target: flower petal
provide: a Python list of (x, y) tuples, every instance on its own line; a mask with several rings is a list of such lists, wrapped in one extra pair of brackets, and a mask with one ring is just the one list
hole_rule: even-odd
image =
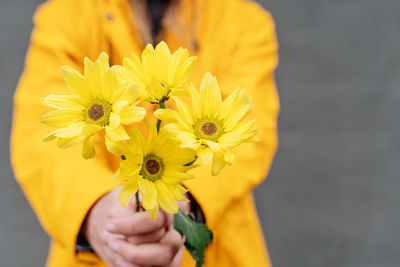
[(67, 110), (62, 109), (58, 110), (53, 110), (41, 116), (40, 120), (43, 124), (54, 127), (61, 128), (66, 127), (80, 120), (84, 120), (84, 115), (82, 111), (71, 110)]
[(112, 107), (113, 113), (115, 113), (119, 114), (122, 110), (123, 109), (130, 104), (128, 103), (130, 102), (123, 100), (119, 100), (121, 101), (117, 101), (113, 103), (113, 109)]
[(200, 94), (196, 89), (193, 84), (191, 84), (190, 91), (191, 100), (192, 104), (194, 119), (197, 120), (203, 117), (204, 115), (204, 111), (203, 111), (201, 99)]
[(191, 174), (182, 172), (174, 170), (175, 169), (165, 169), (164, 172), (162, 180), (166, 183), (171, 184), (177, 184), (186, 180), (192, 179), (195, 177)]
[(88, 136), (85, 140), (82, 152), (82, 154), (85, 159), (89, 159), (95, 156), (94, 138), (94, 135)]
[(95, 124), (85, 124), (83, 129), (82, 131), (82, 135), (87, 136), (91, 135), (103, 129), (103, 127), (99, 125)]
[(136, 183), (126, 183), (121, 189), (118, 196), (119, 198), (120, 203), (125, 207), (127, 206), (131, 198), (135, 195), (138, 190), (138, 184)]
[(78, 136), (70, 138), (58, 138), (57, 142), (57, 146), (60, 148), (66, 148), (74, 145), (82, 141), (85, 137), (82, 135), (78, 135)]
[(180, 68), (175, 75), (176, 75), (175, 78), (178, 83), (181, 83), (186, 81), (187, 80), (191, 70), (193, 66), (197, 59), (198, 58), (193, 56), (191, 57), (190, 57), (182, 64)]
[(117, 77), (116, 72), (112, 70), (110, 70), (106, 72), (103, 79), (103, 95), (105, 100), (109, 102), (111, 102), (112, 101), (112, 97), (114, 93), (119, 87), (119, 85)]
[(71, 138), (82, 134), (82, 131), (85, 125), (85, 122), (79, 122), (77, 123), (71, 124), (71, 125), (65, 128), (59, 129), (54, 135), (58, 137), (65, 138)]
[(80, 111), (85, 109), (85, 107), (76, 95), (60, 95), (50, 94), (45, 97), (41, 100), (42, 104), (43, 104), (47, 106), (59, 109), (72, 110)]
[(150, 218), (150, 219), (155, 220), (157, 219), (159, 211), (159, 206), (156, 206), (155, 208), (148, 210), (146, 210)]
[(156, 118), (162, 120), (162, 121), (167, 123), (170, 122), (175, 122), (176, 120), (176, 111), (169, 109), (158, 109), (153, 113)]
[(156, 185), (157, 193), (157, 197), (159, 205), (163, 208), (166, 212), (174, 214), (178, 212), (178, 206), (173, 194), (169, 191), (167, 187), (161, 180), (157, 180), (154, 184)]
[(178, 140), (177, 137), (178, 133), (180, 133), (180, 132), (185, 130), (183, 129), (182, 129), (178, 123), (170, 123), (166, 125), (161, 129), (168, 134), (172, 139), (174, 139)]
[[(144, 152), (145, 144), (145, 142), (143, 136), (139, 130), (140, 129), (135, 128), (132, 128), (129, 133), (130, 140), (130, 144), (129, 149), (130, 147), (130, 154), (131, 153), (134, 151), (140, 151), (142, 153)], [(132, 152), (131, 150), (133, 150)]]
[(120, 116), (117, 114), (113, 112), (110, 115), (109, 123), (109, 127), (114, 128), (118, 127), (120, 124)]
[(202, 104), (202, 107), (205, 111), (205, 115), (211, 118), (213, 118), (217, 116), (219, 111), (219, 108), (222, 103), (219, 85), (216, 78), (210, 73), (209, 72), (204, 75), (204, 76), (201, 82), (200, 88), (200, 92)]
[(139, 174), (141, 167), (140, 168), (141, 162), (142, 161), (136, 161), (136, 159), (128, 157), (127, 159), (120, 162), (120, 173), (127, 178), (133, 177)]
[(219, 139), (218, 141), (221, 147), (225, 150), (231, 149), (245, 142), (255, 141), (254, 140), (257, 133), (257, 128), (255, 124), (255, 120), (253, 120), (239, 125), (232, 130), (232, 131), (222, 135)]
[(177, 201), (181, 201), (190, 202), (189, 200), (184, 197), (184, 194), (188, 192), (190, 190), (188, 190), (179, 184), (175, 185), (167, 185), (169, 190), (173, 195), (174, 197)]
[(140, 88), (145, 88), (146, 86), (149, 82), (150, 81), (148, 76), (144, 71), (142, 65), (142, 64), (136, 54), (132, 53), (130, 57), (124, 59), (123, 62), (123, 67), (117, 66), (113, 66), (118, 73), (117, 72), (118, 77), (120, 77), (125, 80), (125, 82), (137, 84)]
[(158, 102), (160, 101), (164, 98), (168, 96), (168, 88), (167, 88), (162, 84), (158, 78), (153, 76), (151, 80), (149, 85), (150, 93), (154, 99), (150, 102)]
[(177, 107), (179, 116), (180, 117), (184, 120), (181, 122), (189, 126), (194, 125), (194, 120), (191, 112), (189, 108), (186, 103), (185, 103), (178, 98), (177, 97), (173, 97)]
[(252, 105), (245, 105), (238, 109), (234, 112), (231, 113), (229, 117), (224, 120), (224, 130), (229, 132), (230, 131), (242, 121), (244, 117), (248, 115), (252, 109)]
[(157, 203), (157, 191), (153, 182), (150, 181), (142, 178), (141, 177), (138, 181), (141, 194), (142, 198), (143, 206), (146, 210), (150, 210), (155, 208), (158, 204)]
[(180, 147), (183, 148), (188, 148), (196, 151), (197, 150), (198, 150), (201, 145), (202, 144), (198, 141), (197, 141), (193, 143), (184, 143), (180, 144)]
[(126, 176), (121, 174), (120, 167), (114, 174), (112, 177), (109, 182), (112, 183), (114, 182), (121, 183), (125, 182), (127, 179), (127, 177)]
[(231, 150), (227, 150), (229, 151), (225, 151), (224, 154), (224, 159), (227, 163), (232, 164), (234, 162), (235, 158), (236, 157), (234, 152)]
[(56, 130), (50, 133), (43, 138), (44, 143), (45, 142), (48, 142), (53, 140), (57, 137), (55, 135), (59, 130), (60, 129)]
[(231, 107), (236, 107), (236, 105), (238, 101), (238, 99), (242, 98), (245, 92), (245, 90), (240, 87), (237, 88), (225, 98), (221, 106), (220, 114), (219, 115), (220, 119), (224, 119), (230, 116), (231, 112), (235, 110)]
[(129, 106), (125, 106), (121, 111), (120, 113), (121, 121), (119, 121), (123, 124), (128, 125), (141, 121), (145, 117), (146, 113), (146, 112), (145, 108), (131, 105)]
[(215, 152), (219, 151), (220, 149), (220, 145), (216, 142), (215, 142), (208, 140), (204, 140), (204, 141), (207, 145), (210, 148)]
[(68, 87), (72, 94), (76, 95), (81, 99), (85, 101), (89, 102), (92, 98), (91, 92), (86, 80), (81, 74), (72, 68), (68, 66), (62, 66), (61, 69), (61, 73)]
[(156, 47), (155, 49), (156, 57), (158, 61), (158, 71), (157, 75), (162, 82), (166, 83), (168, 79), (168, 69), (169, 63), (171, 59), (171, 53), (167, 45), (164, 41), (161, 41)]
[[(148, 44), (143, 51), (141, 57), (142, 55), (142, 66), (145, 73), (149, 74), (150, 78), (151, 80), (151, 78), (156, 76), (158, 67), (157, 57), (155, 55), (155, 51), (152, 45), (150, 44)], [(151, 82), (150, 79), (149, 82)]]
[(188, 58), (189, 57), (189, 53), (187, 49), (179, 48), (178, 50), (174, 52), (171, 58), (168, 71), (168, 85), (172, 87), (178, 85), (184, 81), (179, 80), (180, 76), (179, 77), (179, 72), (182, 67), (182, 66)]
[(218, 175), (225, 166), (226, 164), (226, 160), (225, 162), (224, 155), (221, 153), (214, 153), (214, 156), (212, 165), (212, 169), (211, 173), (213, 176)]
[(106, 53), (102, 52), (94, 63), (87, 57), (84, 58), (84, 73), (87, 83), (89, 86), (91, 91), (91, 95), (100, 99), (104, 99), (103, 90), (103, 85), (102, 81), (103, 79), (103, 75), (110, 69), (109, 62), (109, 58)]
[(174, 148), (163, 151), (160, 151), (159, 155), (163, 158), (163, 161), (166, 167), (169, 165), (182, 166), (187, 164), (196, 160), (196, 151), (195, 151), (191, 149), (185, 149), (177, 148), (175, 144), (171, 146)]
[(190, 87), (191, 85), (187, 82), (182, 83), (184, 84), (174, 87), (171, 88), (171, 94), (174, 96), (178, 96), (182, 95), (183, 96), (190, 96)]
[(207, 147), (203, 148), (202, 146), (202, 148), (198, 150), (197, 155), (202, 162), (207, 165), (211, 165), (212, 163), (214, 153), (213, 152), (210, 148)]
[(157, 131), (156, 127), (152, 127), (149, 129), (149, 133), (147, 141), (145, 150), (145, 154), (151, 154), (158, 151), (153, 151), (155, 146), (156, 146), (158, 142), (157, 141)]
[(116, 91), (114, 91), (112, 98), (112, 103), (115, 103), (119, 101), (125, 101), (129, 104), (133, 102), (134, 102), (137, 97), (138, 94), (138, 90), (136, 85), (132, 83), (129, 83), (119, 87)]
[(198, 142), (195, 135), (193, 133), (185, 131), (184, 131), (177, 133), (177, 138), (184, 144), (191, 144), (198, 143)]
[(105, 143), (108, 151), (117, 156), (126, 155), (128, 151), (128, 146), (126, 141), (125, 140), (121, 141), (116, 141), (118, 142), (112, 141), (106, 134), (105, 139)]
[(109, 126), (107, 126), (105, 128), (106, 133), (111, 140), (114, 141), (129, 140), (129, 136), (126, 132), (122, 125), (120, 125), (114, 128)]

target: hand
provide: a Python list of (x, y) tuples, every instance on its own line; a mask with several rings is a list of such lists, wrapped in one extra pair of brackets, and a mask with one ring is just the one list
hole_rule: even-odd
[[(107, 229), (113, 234), (125, 236), (125, 240), (116, 239), (109, 242), (109, 247), (122, 257), (117, 262), (117, 266), (135, 267), (138, 266), (161, 266), (176, 267), (180, 266), (182, 258), (184, 240), (179, 233), (174, 230), (173, 225), (173, 215), (161, 211), (156, 221), (152, 221), (145, 212), (139, 212), (140, 216), (135, 216), (131, 215), (119, 217), (112, 217), (107, 225)], [(160, 216), (165, 218), (165, 224), (162, 225), (162, 220), (159, 220)], [(159, 228), (160, 224), (163, 226)]]
[[(136, 233), (130, 236), (129, 238), (134, 243), (157, 242), (165, 235), (167, 222), (167, 217), (161, 211), (159, 217), (154, 221), (148, 218), (148, 215), (143, 212), (135, 213), (135, 201), (133, 198), (126, 208), (121, 205), (118, 198), (119, 189), (118, 188), (106, 194), (96, 202), (88, 214), (87, 218), (83, 226), (83, 232), (85, 236), (94, 250), (105, 262), (111, 266), (122, 266), (118, 263), (122, 262), (122, 257), (107, 245), (112, 241), (124, 240), (125, 236), (118, 234), (111, 233), (106, 230), (106, 225), (110, 218), (124, 217), (129, 217), (134, 220), (136, 225), (145, 225), (145, 227), (140, 228), (136, 228)], [(148, 238), (145, 240), (141, 239), (140, 236)], [(139, 265), (131, 265), (134, 266), (141, 266)]]
[[(183, 241), (181, 237), (173, 228), (173, 215), (161, 211), (156, 221), (151, 220), (145, 212), (135, 213), (135, 202), (133, 198), (126, 209), (119, 203), (118, 196), (119, 189), (115, 189), (99, 199), (89, 212), (83, 228), (85, 236), (95, 251), (105, 262), (111, 266), (126, 266), (131, 267), (144, 266), (151, 261), (150, 265), (155, 265), (159, 262), (161, 266), (176, 267), (180, 266), (183, 250)], [(185, 211), (189, 210), (188, 203), (180, 203), (179, 207)], [(106, 229), (107, 225), (109, 230)]]

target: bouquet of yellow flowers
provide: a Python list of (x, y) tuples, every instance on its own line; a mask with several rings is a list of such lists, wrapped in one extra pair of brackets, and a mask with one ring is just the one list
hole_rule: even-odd
[[(63, 66), (61, 71), (71, 95), (48, 95), (42, 99), (42, 104), (55, 109), (41, 116), (41, 123), (57, 128), (45, 137), (45, 141), (57, 140), (57, 147), (64, 148), (83, 142), (82, 156), (87, 160), (95, 156), (94, 136), (105, 131), (104, 139), (108, 152), (121, 157), (120, 166), (111, 180), (122, 187), (119, 193), (119, 199), (122, 205), (126, 206), (132, 197), (136, 196), (136, 208), (138, 212), (142, 206), (152, 220), (157, 218), (160, 207), (168, 213), (175, 214), (174, 228), (186, 237), (185, 246), (197, 262), (197, 266), (202, 266), (205, 247), (212, 242), (212, 233), (205, 225), (194, 222), (193, 218), (179, 211), (177, 201), (189, 201), (184, 195), (189, 191), (180, 183), (194, 177), (190, 172), (199, 162), (211, 166), (211, 175), (217, 175), (226, 165), (234, 162), (235, 156), (233, 149), (245, 142), (257, 141), (255, 121), (241, 122), (252, 109), (252, 98), (245, 95), (245, 90), (239, 87), (222, 101), (218, 82), (212, 74), (206, 73), (203, 78), (199, 90), (187, 79), (197, 58), (189, 55), (188, 49), (180, 48), (172, 54), (164, 41), (155, 46), (147, 45), (140, 58), (134, 54), (124, 59), (122, 65), (109, 66), (109, 56), (102, 52), (94, 63), (85, 57), (83, 75), (68, 66)], [(157, 105), (153, 115), (158, 119), (155, 125), (148, 125), (149, 133), (146, 140), (138, 128), (130, 125), (146, 119), (146, 109), (139, 105), (144, 101)], [(172, 99), (176, 109), (166, 108), (166, 102)]]

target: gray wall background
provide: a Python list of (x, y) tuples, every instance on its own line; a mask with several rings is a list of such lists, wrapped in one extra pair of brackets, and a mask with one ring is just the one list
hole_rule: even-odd
[[(265, 0), (261, 3), (275, 16), (280, 44), (281, 63), (276, 75), (282, 104), (280, 120), (280, 149), (267, 181), (256, 189), (256, 199), (273, 264), (278, 267), (305, 267), (334, 266), (369, 267), (400, 266), (400, 216), (399, 212), (400, 136), (399, 110), (400, 96), (400, 2), (396, 0)], [(8, 144), (12, 105), (12, 95), (22, 68), (31, 28), (31, 17), (40, 0), (2, 0), (0, 8), (0, 71), (0, 168), (2, 176), (0, 180), (0, 252), (1, 266), (44, 266), (49, 241), (35, 218), (33, 213), (13, 178), (9, 165)]]

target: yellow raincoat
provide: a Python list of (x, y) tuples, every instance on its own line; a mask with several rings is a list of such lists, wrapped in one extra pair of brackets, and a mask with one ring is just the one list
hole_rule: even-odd
[[(46, 143), (41, 140), (52, 129), (40, 124), (39, 119), (48, 109), (40, 104), (40, 99), (50, 93), (66, 94), (67, 90), (60, 73), (60, 67), (67, 64), (82, 71), (84, 55), (94, 60), (102, 50), (110, 53), (112, 64), (120, 64), (122, 59), (134, 52), (139, 54), (143, 48), (130, 6), (129, 0), (51, 0), (42, 5), (34, 16), (34, 28), (24, 71), (16, 91), (11, 146), (12, 162), (16, 178), (34, 209), (42, 225), (52, 239), (47, 266), (105, 266), (103, 262), (94, 254), (75, 252), (76, 238), (87, 213), (96, 200), (111, 189), (108, 181), (117, 167), (118, 160), (107, 152), (101, 139), (96, 140), (96, 158), (89, 160), (82, 159), (80, 145), (65, 149), (58, 149), (54, 142)], [(269, 14), (254, 2), (242, 0), (182, 0), (176, 16), (180, 24), (186, 25), (195, 21), (189, 31), (168, 28), (164, 39), (173, 51), (181, 45), (191, 49), (191, 54), (199, 56), (191, 77), (197, 87), (204, 72), (211, 71), (220, 81), (223, 97), (240, 85), (246, 86), (254, 102), (254, 109), (250, 117), (257, 120), (261, 142), (242, 145), (237, 151), (237, 157), (234, 164), (225, 168), (219, 176), (211, 177), (209, 167), (200, 167), (193, 172), (197, 178), (185, 184), (201, 206), (209, 226), (214, 231), (214, 242), (206, 251), (206, 266), (222, 267), (226, 266), (251, 267), (271, 266), (255, 209), (251, 191), (267, 174), (277, 146), (277, 116), (279, 108), (273, 73), (278, 61), (276, 40), (273, 22)], [(181, 266), (195, 266), (186, 252)]]

